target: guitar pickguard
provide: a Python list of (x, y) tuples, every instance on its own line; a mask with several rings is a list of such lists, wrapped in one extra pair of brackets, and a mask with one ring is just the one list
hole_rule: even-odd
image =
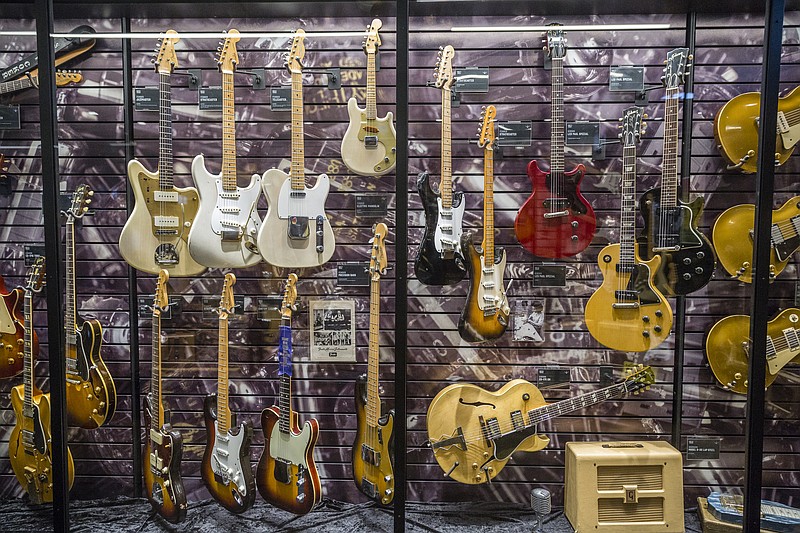
[(285, 220), (294, 217), (304, 217), (310, 219), (314, 219), (318, 216), (325, 216), (325, 205), (330, 187), (330, 182), (327, 174), (320, 174), (314, 187), (310, 188), (304, 187), (303, 191), (291, 189), (291, 178), (284, 181), (281, 187), (278, 199), (278, 218)]
[(211, 215), (211, 225), (212, 231), (224, 240), (240, 240), (246, 236), (255, 237), (260, 223), (258, 216), (254, 214), (260, 193), (260, 182), (262, 178), (258, 175), (253, 175), (253, 182), (248, 189), (237, 187), (235, 191), (223, 189), (222, 179), (215, 179), (216, 191), (216, 204)]
[(627, 285), (628, 290), (636, 292), (638, 295), (639, 305), (657, 305), (661, 303), (661, 298), (655, 292), (650, 284), (650, 269), (647, 264), (637, 263), (631, 275)]
[(238, 492), (241, 496), (246, 496), (248, 491), (242, 466), (240, 460), (241, 450), (245, 443), (245, 437), (246, 433), (244, 427), (240, 427), (238, 432), (235, 436), (229, 432), (225, 436), (221, 436), (219, 432), (218, 423), (215, 421), (215, 440), (210, 463), (215, 477), (220, 482), (225, 485), (232, 483), (236, 485)]
[(312, 438), (311, 426), (307, 423), (303, 425), (299, 434), (290, 433), (286, 434), (280, 431), (279, 424), (274, 425), (269, 441), (269, 453), (274, 459), (299, 466), (305, 471), (308, 467), (306, 460), (306, 453)]
[(462, 198), (454, 195), (452, 208), (443, 208), (441, 196), (437, 198), (438, 216), (434, 236), (434, 246), (436, 251), (440, 253), (443, 258), (452, 257), (456, 254), (461, 255), (459, 243), (463, 232), (462, 224), (466, 203)]
[(479, 275), (478, 292), (478, 296), (477, 300), (479, 308), (484, 311), (484, 315), (495, 314), (499, 309), (506, 317), (510, 312), (510, 308), (503, 284), (505, 279), (503, 279), (506, 263), (506, 258), (505, 254), (501, 252), (501, 259), (490, 268), (486, 268), (483, 264), (483, 259), (481, 256), (481, 270)]

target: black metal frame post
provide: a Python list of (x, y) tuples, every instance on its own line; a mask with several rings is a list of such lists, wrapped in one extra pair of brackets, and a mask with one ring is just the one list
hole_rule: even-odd
[[(128, 283), (130, 347), (131, 416), (132, 422), (133, 495), (137, 498), (142, 497), (142, 445), (141, 441), (140, 406), (141, 388), (139, 366), (138, 289), (137, 284), (137, 271), (129, 265), (128, 270)], [(125, 157), (126, 162), (134, 158), (133, 142), (134, 138), (132, 62), (131, 43), (131, 38), (122, 38), (123, 84), (124, 92), (123, 111), (124, 115)], [(133, 192), (129, 180), (126, 187), (126, 205), (128, 217), (130, 217), (134, 204)], [(124, 15), (121, 19), (121, 29), (123, 33), (130, 33), (130, 18)]]
[(407, 377), (406, 356), (407, 351), (408, 241), (408, 117), (409, 18), (409, 0), (398, 0), (396, 4), (396, 146), (397, 150), (396, 183), (396, 240), (395, 253), (396, 257), (395, 322), (395, 420), (394, 425), (395, 437), (394, 442), (395, 464), (394, 532), (399, 533), (405, 532), (405, 507), (406, 503), (407, 457), (406, 381)]
[(48, 0), (35, 0), (37, 37), (41, 138), (44, 232), (46, 264), (46, 282), (48, 349), (50, 384), (53, 485), (53, 525), (55, 531), (69, 531), (69, 486), (68, 482), (66, 401), (65, 396), (66, 372), (63, 296), (64, 282), (62, 277), (64, 273), (61, 244), (61, 228), (59, 204), (58, 133), (55, 92), (55, 56), (50, 35), (53, 31), (53, 19), (52, 2)]
[(760, 112), (756, 185), (755, 244), (754, 248), (750, 332), (751, 346), (749, 358), (749, 382), (746, 407), (744, 500), (743, 533), (756, 533), (760, 531), (764, 421), (765, 379), (766, 367), (767, 306), (769, 295), (769, 276), (772, 211), (774, 187), (774, 157), (776, 141), (780, 65), (784, 11), (784, 0), (766, 0)]

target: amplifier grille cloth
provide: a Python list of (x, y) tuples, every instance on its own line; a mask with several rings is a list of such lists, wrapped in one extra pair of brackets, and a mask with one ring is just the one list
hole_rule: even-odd
[(619, 498), (603, 498), (598, 500), (598, 523), (629, 522), (643, 523), (646, 522), (664, 522), (664, 502), (663, 498), (640, 498), (638, 503), (626, 504)]
[(649, 465), (645, 466), (597, 466), (597, 489), (601, 491), (619, 490), (623, 490), (623, 485), (637, 485), (640, 490), (659, 490), (663, 489), (663, 465)]

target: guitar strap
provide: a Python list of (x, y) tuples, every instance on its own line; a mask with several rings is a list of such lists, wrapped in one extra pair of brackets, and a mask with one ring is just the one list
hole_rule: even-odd
[[(90, 39), (82, 36), (91, 35), (95, 33), (94, 29), (87, 25), (81, 25), (68, 32), (76, 35), (75, 37), (61, 38), (54, 39), (54, 50), (57, 60), (59, 56), (84, 46), (88, 50), (94, 45), (94, 38)], [(22, 75), (30, 72), (38, 67), (38, 51), (23, 58), (15, 64), (8, 67), (0, 72), (0, 82), (9, 81), (17, 78)]]

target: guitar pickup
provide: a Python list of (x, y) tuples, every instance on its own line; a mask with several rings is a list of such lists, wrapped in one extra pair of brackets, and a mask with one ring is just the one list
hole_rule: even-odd
[(619, 273), (633, 273), (635, 270), (635, 265), (631, 264), (624, 264), (617, 263), (616, 267), (616, 271)]
[(542, 216), (546, 219), (549, 219), (567, 216), (570, 214), (567, 210), (561, 210), (563, 211), (551, 212), (546, 213)]
[(361, 452), (362, 460), (366, 463), (375, 466), (379, 466), (381, 457), (380, 452), (376, 452), (373, 448), (370, 447), (363, 443)]
[(291, 216), (288, 220), (288, 235), (291, 240), (305, 240), (309, 237), (308, 217), (296, 216)]
[(239, 207), (234, 206), (231, 206), (227, 207), (220, 207), (218, 208), (221, 213), (230, 214), (234, 214), (238, 215), (241, 211)]
[(154, 191), (154, 200), (158, 202), (166, 202), (175, 203), (179, 202), (178, 192), (172, 191)]
[(158, 215), (153, 217), (153, 224), (156, 228), (171, 227), (179, 227), (179, 220), (177, 216), (168, 216)]
[(162, 445), (163, 441), (163, 438), (162, 433), (154, 429), (150, 429), (150, 440), (158, 445)]
[(279, 458), (275, 458), (274, 477), (277, 482), (289, 485), (291, 482), (291, 462), (284, 459)]
[(365, 148), (369, 149), (373, 149), (377, 148), (378, 144), (378, 137), (374, 135), (369, 135), (364, 137), (364, 144)]
[(161, 457), (155, 454), (155, 452), (150, 452), (150, 462), (151, 470), (160, 475), (163, 468), (163, 461)]

